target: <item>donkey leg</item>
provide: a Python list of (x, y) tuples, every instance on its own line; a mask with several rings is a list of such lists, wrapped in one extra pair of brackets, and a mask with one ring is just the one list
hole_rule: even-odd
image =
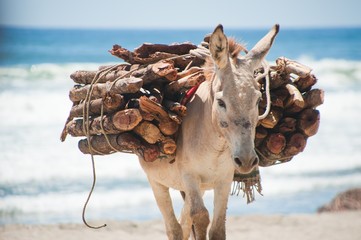
[(226, 213), (228, 200), (231, 186), (231, 182), (225, 182), (217, 185), (214, 190), (214, 208), (213, 219), (211, 227), (209, 233), (209, 239), (212, 240), (222, 240), (226, 239), (225, 225), (226, 217)]
[(169, 192), (169, 188), (165, 186), (153, 181), (149, 181), (151, 185), (157, 204), (162, 214), (165, 224), (167, 236), (168, 236), (169, 240), (183, 240), (183, 236), (182, 229), (175, 216), (171, 198)]
[(183, 231), (183, 238), (184, 240), (188, 240), (192, 231), (192, 220), (190, 216), (190, 206), (188, 201), (185, 201), (185, 194), (182, 190), (181, 192), (182, 198), (183, 196), (184, 203), (181, 214), (180, 221), (181, 226)]
[(196, 240), (206, 240), (207, 234), (207, 229), (210, 221), (209, 218), (209, 214), (207, 210), (204, 205), (202, 197), (202, 192), (199, 187), (200, 183), (197, 179), (193, 177), (189, 175), (184, 177), (184, 181), (186, 188), (185, 204), (188, 204), (190, 207), (190, 216), (192, 220), (195, 230)]

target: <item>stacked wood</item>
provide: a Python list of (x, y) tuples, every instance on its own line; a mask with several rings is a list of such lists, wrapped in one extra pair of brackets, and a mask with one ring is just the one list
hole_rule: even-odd
[[(207, 36), (199, 47), (189, 43), (167, 45), (163, 44), (144, 44), (132, 51), (115, 44), (109, 52), (113, 55), (122, 58), (126, 63), (110, 66), (100, 66), (98, 71), (76, 71), (69, 77), (77, 84), (69, 91), (69, 97), (73, 105), (60, 139), (65, 140), (67, 134), (76, 137), (85, 137), (79, 141), (78, 149), (85, 154), (107, 155), (116, 152), (127, 152), (136, 154), (146, 161), (151, 162), (161, 158), (167, 158), (172, 162), (176, 152), (176, 141), (178, 129), (187, 111), (186, 104), (198, 87), (206, 78), (202, 67), (209, 52)], [(308, 138), (316, 134), (319, 126), (320, 116), (316, 107), (323, 103), (324, 95), (322, 89), (312, 89), (313, 85), (317, 82), (317, 78), (311, 73), (311, 69), (297, 62), (282, 57), (276, 60), (276, 65), (271, 67), (269, 74), (270, 78), (271, 109), (267, 117), (260, 121), (256, 129), (255, 146), (260, 158), (260, 166), (268, 166), (280, 162), (288, 161), (304, 149)], [(264, 112), (266, 106), (265, 79), (260, 79), (259, 83), (263, 97), (259, 105), (260, 113)], [(264, 70), (260, 69), (255, 72), (255, 77)]]
[(114, 45), (110, 53), (123, 59), (126, 63), (110, 66), (100, 66), (98, 71), (87, 71), (81, 70), (75, 72), (69, 76), (77, 84), (69, 91), (69, 97), (73, 104), (60, 139), (64, 141), (68, 134), (74, 137), (87, 137), (79, 141), (78, 149), (85, 154), (92, 154), (105, 155), (120, 151), (134, 153), (141, 157), (146, 161), (150, 162), (160, 158), (174, 158), (176, 150), (176, 135), (183, 118), (186, 114), (186, 105), (181, 103), (182, 97), (190, 89), (205, 80), (204, 74), (201, 66), (205, 59), (189, 54), (190, 50), (194, 50), (198, 47), (189, 43), (167, 45), (161, 44), (144, 44), (132, 52), (118, 45)]
[[(320, 112), (315, 108), (324, 103), (324, 91), (320, 89), (311, 89), (318, 80), (311, 72), (310, 68), (295, 61), (282, 57), (276, 60), (276, 66), (272, 66), (270, 71), (271, 109), (269, 115), (264, 119), (259, 121), (259, 125), (256, 129), (256, 135), (255, 144), (260, 160), (260, 166), (270, 166), (275, 164), (289, 161), (296, 155), (303, 151), (305, 148), (308, 138), (316, 134), (318, 130), (320, 122)], [(259, 106), (259, 111), (263, 113), (266, 104), (265, 96)], [(261, 79), (260, 84), (263, 92), (265, 79)]]

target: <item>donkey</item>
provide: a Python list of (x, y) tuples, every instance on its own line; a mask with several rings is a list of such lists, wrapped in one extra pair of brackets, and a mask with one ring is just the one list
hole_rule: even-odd
[[(222, 25), (218, 25), (215, 29), (210, 38), (209, 46), (211, 57), (206, 65), (207, 80), (200, 85), (195, 94), (187, 105), (187, 115), (183, 121), (177, 141), (177, 150), (174, 162), (156, 161), (151, 163), (140, 160), (140, 163), (146, 174), (153, 191), (157, 203), (165, 222), (166, 232), (169, 239), (174, 240), (189, 239), (193, 227), (195, 239), (200, 240), (206, 239), (208, 226), (210, 222), (209, 215), (202, 198), (206, 190), (214, 189), (214, 207), (212, 224), (209, 231), (209, 240), (221, 240), (226, 238), (225, 233), (226, 209), (234, 172), (249, 173), (258, 165), (259, 160), (254, 149), (255, 130), (259, 116), (258, 105), (261, 95), (254, 77), (254, 70), (259, 68), (270, 48), (279, 30), (279, 26), (275, 25), (245, 56), (239, 54), (242, 49), (241, 45), (227, 39), (223, 31)], [(169, 192), (169, 187), (184, 192), (184, 204), (181, 215), (180, 223), (177, 221)]]

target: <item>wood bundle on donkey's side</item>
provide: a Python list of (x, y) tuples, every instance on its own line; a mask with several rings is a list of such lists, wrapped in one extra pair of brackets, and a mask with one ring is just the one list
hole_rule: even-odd
[[(158, 44), (144, 44), (132, 52), (118, 45), (114, 45), (111, 54), (121, 58), (127, 62), (113, 66), (101, 66), (98, 71), (77, 71), (70, 76), (77, 84), (70, 91), (69, 98), (74, 103), (61, 136), (63, 142), (67, 134), (87, 137), (79, 141), (79, 148), (84, 154), (103, 155), (119, 152), (127, 152), (136, 154), (153, 190), (156, 200), (165, 222), (166, 231), (169, 239), (188, 239), (192, 233), (196, 239), (225, 239), (225, 225), (228, 197), (231, 190), (232, 180), (236, 182), (233, 193), (244, 191), (248, 201), (252, 201), (254, 188), (261, 191), (258, 166), (268, 166), (289, 161), (305, 148), (307, 139), (317, 133), (320, 117), (316, 107), (323, 103), (323, 90), (311, 88), (317, 80), (308, 67), (283, 57), (277, 59), (276, 66), (269, 67), (265, 59), (279, 30), (279, 25), (275, 26), (249, 51), (232, 39), (227, 38), (223, 31), (223, 27), (219, 24), (212, 34), (205, 37), (204, 41), (199, 47), (189, 43), (168, 45)], [(169, 187), (181, 191), (184, 201), (180, 222), (176, 218), (169, 193)], [(210, 221), (208, 211), (205, 207), (202, 197), (205, 191), (214, 189), (214, 205), (212, 225), (207, 232)]]

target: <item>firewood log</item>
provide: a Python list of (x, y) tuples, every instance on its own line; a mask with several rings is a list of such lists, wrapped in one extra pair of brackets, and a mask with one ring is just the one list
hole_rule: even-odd
[(203, 71), (200, 71), (186, 76), (176, 81), (174, 81), (167, 85), (165, 89), (165, 96), (169, 98), (169, 99), (173, 99), (174, 96), (183, 89), (187, 89), (192, 87), (198, 85), (205, 80), (205, 77)]
[(171, 119), (179, 125), (182, 123), (182, 117), (171, 111), (168, 111), (168, 115), (170, 119)]
[(130, 71), (135, 68), (139, 68), (140, 65), (138, 64), (133, 64), (133, 65), (126, 63), (119, 65), (100, 65), (98, 68), (99, 71), (113, 67), (112, 70), (117, 71)]
[(255, 146), (258, 147), (262, 144), (263, 140), (267, 137), (268, 133), (267, 129), (261, 126), (259, 126), (256, 128), (255, 141)]
[(303, 151), (306, 145), (306, 141), (307, 139), (303, 134), (299, 133), (295, 133), (291, 135), (287, 141), (287, 143), (283, 153), (284, 156), (293, 156)]
[(169, 155), (171, 155), (175, 153), (177, 148), (176, 143), (173, 139), (169, 137), (165, 137), (164, 139), (160, 141), (159, 146), (162, 153)]
[(144, 84), (148, 84), (157, 79), (159, 79), (163, 77), (170, 81), (172, 81), (176, 80), (177, 76), (177, 71), (174, 67), (174, 62), (171, 60), (162, 60), (156, 63), (152, 64), (151, 64), (144, 68), (140, 68), (139, 70), (135, 71), (131, 74), (134, 78), (135, 77), (143, 79)]
[(285, 104), (286, 111), (292, 113), (300, 112), (305, 106), (304, 100), (301, 93), (299, 91), (294, 85), (290, 84), (286, 84), (285, 87), (288, 91), (289, 92), (289, 96), (286, 101)]
[(186, 110), (187, 110), (186, 106), (179, 104), (181, 103), (176, 102), (166, 99), (165, 99), (163, 103), (163, 106), (169, 110), (176, 113), (177, 114), (183, 117), (186, 115)]
[[(284, 108), (284, 99), (286, 99), (282, 96), (279, 96), (272, 92), (270, 92), (271, 96), (271, 106), (282, 109)], [(267, 105), (267, 99), (265, 91), (264, 93), (263, 91), (261, 101), (259, 102), (259, 106), (261, 109), (265, 109)]]
[[(102, 128), (101, 130), (101, 125), (103, 125), (104, 132), (107, 134), (114, 134), (122, 132), (131, 130), (138, 125), (142, 121), (142, 117), (138, 109), (125, 109), (114, 113), (103, 116), (103, 118), (99, 117), (94, 118), (89, 120), (89, 134), (94, 135), (103, 133)], [(67, 131), (71, 136), (75, 137), (82, 136), (86, 136), (83, 127), (83, 119), (77, 119), (69, 122), (66, 127)]]
[(152, 101), (148, 98), (144, 96), (143, 96), (139, 98), (140, 102), (140, 109), (146, 112), (153, 114), (155, 119), (159, 122), (158, 126), (162, 133), (166, 135), (173, 135), (178, 129), (179, 125), (169, 117), (168, 113), (164, 110), (162, 106)]
[(160, 131), (158, 127), (150, 122), (146, 121), (143, 121), (134, 128), (133, 131), (135, 133), (139, 136), (141, 137), (147, 142), (151, 144), (154, 144), (162, 140), (164, 140), (165, 137), (164, 136)]
[(150, 99), (160, 104), (164, 103), (163, 102), (164, 96), (164, 87), (162, 83), (160, 82), (156, 82), (149, 86), (148, 89), (150, 93), (151, 98)]
[(190, 43), (180, 43), (168, 45), (164, 44), (156, 44), (144, 43), (139, 47), (134, 50), (134, 54), (138, 56), (143, 58), (147, 57), (152, 54), (158, 52), (162, 52), (175, 54), (179, 55), (188, 54), (191, 49), (195, 49), (198, 47), (197, 46)]
[(317, 78), (312, 74), (311, 74), (304, 77), (300, 77), (296, 79), (295, 78), (294, 84), (295, 84), (301, 93), (309, 91), (312, 87), (314, 85), (317, 83)]
[(87, 154), (91, 153), (95, 155), (101, 154), (105, 155), (117, 152), (114, 149), (121, 152), (127, 152), (134, 153), (143, 158), (147, 162), (153, 162), (159, 157), (160, 153), (158, 146), (149, 144), (141, 141), (135, 137), (130, 133), (122, 133), (120, 134), (113, 134), (107, 135), (109, 141), (111, 145), (111, 147), (106, 139), (104, 135), (99, 135), (91, 136), (90, 138), (91, 148), (95, 151), (91, 151), (89, 147), (87, 139), (83, 139), (78, 142), (78, 147), (82, 153)]
[(290, 76), (287, 74), (282, 73), (275, 71), (271, 71), (270, 74), (270, 88), (271, 90), (276, 89), (288, 83), (290, 83)]
[[(90, 140), (91, 146), (95, 151), (91, 152), (94, 154), (98, 154), (100, 153), (105, 154), (109, 154), (115, 152), (114, 147), (117, 151), (124, 152), (133, 152), (140, 147), (141, 141), (129, 133), (123, 133), (119, 134), (111, 134), (107, 135), (109, 143), (106, 141), (106, 137), (103, 135), (96, 135), (90, 136)], [(78, 142), (78, 146), (81, 152), (85, 154), (90, 154), (91, 150), (89, 147), (87, 139), (83, 139)], [(110, 147), (109, 142), (111, 145)]]
[(265, 145), (268, 151), (274, 154), (280, 154), (285, 147), (286, 145), (286, 139), (284, 135), (280, 133), (273, 133), (269, 135), (268, 135), (265, 141)]
[(305, 135), (308, 137), (310, 137), (316, 134), (318, 130), (320, 122), (320, 114), (318, 110), (314, 109), (305, 109), (299, 114), (298, 119), (297, 126), (300, 131)]
[(291, 133), (295, 131), (296, 131), (297, 120), (294, 118), (288, 117), (284, 117), (286, 118), (281, 119), (279, 123), (276, 127), (278, 131), (279, 132), (285, 134)]
[(171, 45), (159, 44), (144, 44), (138, 48), (133, 52), (130, 51), (118, 45), (114, 45), (111, 51), (109, 51), (111, 54), (120, 58), (131, 64), (137, 63), (144, 64), (150, 64), (158, 61), (164, 59), (181, 55), (189, 53), (190, 49), (194, 49), (198, 48), (195, 45), (187, 43), (181, 44), (175, 44)]
[(305, 103), (305, 107), (308, 108), (315, 108), (324, 103), (324, 91), (321, 89), (313, 89), (303, 94), (303, 96)]
[[(281, 109), (277, 108), (272, 108), (271, 106), (271, 109), (268, 115), (264, 119), (260, 120), (260, 123), (263, 127), (268, 128), (274, 128), (279, 121), (282, 117), (283, 114)], [(262, 112), (264, 111), (259, 111)]]
[[(107, 93), (114, 94), (134, 93), (139, 91), (143, 84), (142, 79), (138, 78), (130, 77), (132, 78), (125, 78), (115, 82), (111, 83), (102, 83), (94, 84), (91, 98), (93, 99), (100, 98), (104, 97)], [(70, 90), (69, 97), (72, 102), (77, 102), (82, 100), (86, 98), (87, 93), (91, 87), (91, 85), (86, 85), (84, 86), (77, 86)]]
[(312, 70), (312, 69), (304, 65), (293, 60), (288, 59), (284, 57), (279, 57), (281, 58), (276, 59), (276, 64), (282, 69), (281, 71), (286, 73), (289, 74), (295, 74), (300, 77), (305, 77), (309, 75)]
[(98, 83), (104, 83), (108, 81), (112, 82), (117, 79), (123, 76), (126, 76), (129, 72), (130, 71), (120, 70), (113, 70), (104, 75), (103, 74), (98, 72), (99, 71), (77, 71), (71, 74), (70, 77), (75, 83), (82, 84), (90, 84), (94, 79), (97, 73), (98, 73), (99, 76), (103, 75), (99, 79)]
[[(124, 98), (121, 94), (116, 94), (112, 96), (107, 96), (103, 99), (99, 99), (91, 100), (89, 103), (89, 115), (92, 116), (99, 116), (101, 112), (101, 108), (103, 104), (103, 113), (105, 114), (109, 113), (114, 112), (123, 108), (124, 106)], [(72, 107), (70, 113), (70, 117), (73, 118), (79, 117), (83, 117), (83, 109), (85, 104), (87, 103), (83, 102), (79, 104)]]

